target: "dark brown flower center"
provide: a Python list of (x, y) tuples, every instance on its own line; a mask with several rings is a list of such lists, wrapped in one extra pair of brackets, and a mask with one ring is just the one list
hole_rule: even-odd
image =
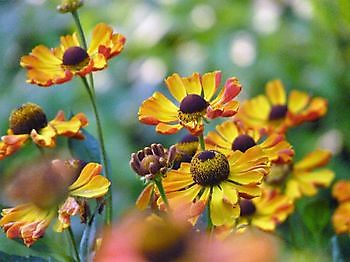
[(187, 114), (195, 113), (204, 111), (208, 106), (209, 105), (207, 101), (206, 101), (200, 96), (196, 94), (189, 94), (181, 101), (180, 106), (180, 111)]
[(241, 199), (240, 202), (240, 216), (249, 216), (253, 215), (256, 211), (256, 207), (252, 201), (247, 199)]
[(247, 150), (252, 147), (256, 145), (256, 144), (254, 140), (251, 136), (244, 134), (243, 134), (236, 137), (231, 146), (232, 150), (238, 150), (244, 153)]
[(63, 56), (63, 65), (68, 66), (79, 66), (83, 64), (86, 65), (88, 61), (89, 56), (87, 52), (82, 48), (77, 46), (73, 46), (75, 47), (71, 47), (66, 50)]
[(279, 120), (285, 117), (288, 111), (287, 105), (276, 105), (272, 106), (269, 116), (269, 120)]
[(214, 150), (208, 150), (210, 151), (205, 151), (197, 153), (191, 160), (190, 171), (192, 175), (194, 182), (200, 185), (205, 186), (212, 186), (217, 185), (228, 178), (230, 170), (228, 161), (224, 154)]
[(14, 134), (30, 134), (34, 128), (37, 132), (41, 129), (47, 126), (47, 119), (45, 114), (41, 107), (35, 104), (31, 103), (27, 103), (18, 108), (11, 113), (9, 121), (10, 123), (10, 128)]

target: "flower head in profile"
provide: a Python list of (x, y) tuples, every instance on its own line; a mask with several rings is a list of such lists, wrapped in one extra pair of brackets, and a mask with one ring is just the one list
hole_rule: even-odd
[(248, 128), (237, 122), (236, 121), (228, 120), (216, 126), (216, 131), (210, 131), (206, 137), (207, 148), (215, 149), (225, 154), (229, 154), (232, 151), (238, 150), (244, 152), (250, 148), (256, 146), (260, 147), (268, 158), (273, 162), (282, 162), (280, 163), (290, 162), (294, 154), (292, 147), (285, 139), (283, 135), (275, 134), (269, 135), (265, 137), (256, 129)]
[(249, 100), (243, 103), (237, 115), (237, 119), (244, 122), (248, 126), (253, 127), (262, 131), (270, 134), (274, 132), (281, 133), (286, 132), (288, 128), (299, 125), (306, 121), (315, 121), (327, 113), (327, 101), (323, 98), (319, 97), (311, 98), (307, 93), (296, 90), (291, 91), (288, 96), (281, 81), (279, 80), (275, 80), (267, 83), (266, 88), (266, 95), (260, 95)]
[(64, 136), (72, 138), (83, 139), (84, 137), (80, 130), (88, 124), (88, 121), (86, 117), (83, 113), (79, 113), (73, 116), (70, 120), (66, 120), (63, 111), (59, 111), (54, 119), (50, 121), (48, 121), (45, 113), (41, 107), (32, 103), (26, 103), (13, 111), (10, 116), (9, 121), (9, 128), (7, 134), (1, 137), (0, 148), (0, 160), (14, 153), (22, 147), (30, 139), (39, 146), (44, 147), (54, 147), (56, 144), (56, 140), (57, 136)]
[(24, 170), (24, 177), (20, 177), (14, 184), (12, 189), (10, 189), (11, 195), (15, 196), (16, 200), (21, 199), (23, 203), (11, 208), (3, 209), (1, 213), (0, 226), (6, 233), (8, 238), (22, 238), (26, 245), (30, 246), (36, 241), (43, 236), (47, 228), (55, 217), (59, 217), (54, 228), (59, 233), (70, 226), (70, 217), (84, 211), (83, 199), (90, 199), (103, 197), (107, 193), (110, 183), (106, 178), (101, 175), (102, 166), (96, 163), (88, 163), (82, 169), (79, 162), (73, 161), (66, 162), (55, 160), (50, 163), (39, 164), (40, 166), (35, 169), (35, 174), (32, 169)]
[(332, 192), (333, 197), (337, 199), (339, 205), (334, 212), (333, 216), (332, 217), (332, 223), (335, 230), (336, 234), (350, 233), (350, 181), (345, 180), (341, 180), (334, 184)]
[(222, 89), (214, 99), (214, 96), (219, 87), (221, 78), (221, 72), (217, 71), (202, 75), (195, 73), (188, 77), (181, 77), (176, 73), (166, 79), (165, 82), (170, 93), (177, 101), (177, 106), (160, 92), (156, 92), (149, 98), (143, 102), (139, 110), (139, 120), (143, 123), (156, 126), (156, 132), (163, 134), (172, 134), (177, 132), (184, 127), (188, 129), (193, 135), (197, 135), (203, 132), (203, 119), (213, 119), (219, 117), (229, 117), (234, 115), (238, 109), (238, 102), (233, 100), (241, 90), (241, 86), (237, 79), (233, 77), (228, 79)]
[(151, 144), (151, 147), (146, 147), (142, 150), (140, 150), (136, 153), (131, 154), (130, 166), (135, 172), (139, 176), (148, 183), (138, 198), (136, 204), (137, 207), (142, 210), (148, 207), (155, 190), (154, 180), (161, 180), (163, 176), (167, 173), (168, 169), (172, 166), (175, 156), (175, 147), (173, 146), (167, 150), (160, 144)]
[(93, 30), (91, 43), (86, 51), (79, 43), (76, 32), (72, 35), (62, 36), (60, 45), (56, 48), (50, 49), (42, 45), (35, 47), (30, 54), (21, 58), (20, 65), (28, 70), (27, 75), (27, 82), (33, 84), (45, 87), (70, 81), (75, 75), (84, 76), (94, 71), (101, 70), (107, 66), (107, 61), (121, 52), (125, 43), (125, 37), (117, 33), (113, 33), (113, 29), (106, 24), (100, 23)]
[(302, 159), (293, 164), (287, 164), (273, 165), (270, 174), (265, 178), (265, 182), (268, 184), (278, 188), (285, 188), (285, 194), (290, 198), (294, 200), (302, 197), (303, 196), (313, 196), (317, 194), (319, 187), (328, 187), (332, 181), (335, 175), (333, 171), (327, 168), (320, 168), (326, 166), (331, 158), (331, 154), (328, 150), (317, 149), (307, 155)]
[[(212, 222), (215, 226), (226, 225), (233, 225), (235, 220), (240, 215), (239, 199), (241, 197), (250, 199), (261, 195), (261, 189), (259, 185), (264, 177), (269, 171), (269, 161), (260, 148), (254, 146), (243, 153), (239, 151), (235, 151), (227, 156), (215, 150), (208, 150), (199, 152), (192, 158), (191, 163), (182, 163), (179, 169), (169, 171), (163, 181), (163, 183), (171, 209), (180, 209), (200, 203), (208, 204), (210, 208), (210, 214)], [(193, 223), (197, 217), (193, 217)], [(187, 217), (191, 218), (191, 214)]]
[(240, 210), (241, 208), (240, 216), (237, 221), (237, 228), (244, 228), (250, 225), (257, 227), (265, 231), (274, 231), (277, 225), (285, 221), (289, 215), (293, 212), (294, 208), (293, 201), (287, 196), (280, 193), (276, 190), (263, 189), (262, 195), (258, 197), (251, 200), (247, 199), (240, 199)]

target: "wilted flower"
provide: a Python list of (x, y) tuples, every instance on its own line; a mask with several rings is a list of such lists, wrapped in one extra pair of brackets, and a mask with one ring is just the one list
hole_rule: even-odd
[(319, 97), (311, 98), (307, 93), (295, 90), (292, 90), (287, 97), (285, 90), (281, 81), (279, 80), (275, 80), (267, 83), (266, 88), (266, 95), (260, 95), (249, 100), (243, 103), (236, 117), (246, 125), (270, 134), (274, 132), (283, 133), (290, 127), (299, 125), (306, 121), (313, 121), (323, 116), (327, 111), (327, 101), (323, 98)]
[(194, 73), (189, 77), (181, 77), (176, 73), (166, 79), (165, 82), (171, 94), (177, 101), (180, 105), (176, 105), (172, 102), (160, 92), (156, 92), (149, 98), (143, 102), (139, 110), (139, 120), (143, 123), (150, 125), (156, 125), (156, 131), (163, 134), (174, 134), (184, 127), (188, 129), (193, 135), (197, 135), (203, 132), (203, 119), (213, 119), (219, 117), (229, 117), (234, 115), (238, 109), (238, 102), (233, 99), (238, 95), (241, 90), (241, 86), (237, 78), (232, 77), (227, 80), (223, 88), (219, 93), (215, 99), (213, 97), (220, 85), (221, 75), (220, 71), (207, 73), (202, 76), (198, 73)]
[(64, 136), (72, 138), (82, 139), (85, 137), (81, 134), (80, 129), (88, 124), (86, 116), (82, 113), (77, 114), (67, 121), (65, 119), (63, 111), (59, 111), (54, 119), (48, 122), (46, 115), (41, 107), (32, 103), (26, 103), (12, 112), (9, 121), (10, 128), (8, 130), (7, 135), (1, 137), (2, 141), (0, 144), (0, 160), (14, 153), (24, 145), (30, 137), (38, 146), (45, 147), (54, 147), (56, 144), (56, 136)]
[(94, 71), (101, 70), (107, 67), (107, 61), (121, 52), (125, 43), (125, 37), (117, 33), (113, 33), (113, 29), (106, 24), (100, 23), (93, 30), (91, 43), (87, 50), (82, 47), (78, 40), (76, 33), (61, 37), (61, 42), (60, 46), (52, 49), (47, 48), (46, 46), (40, 45), (34, 48), (30, 54), (21, 58), (21, 66), (28, 69), (27, 78), (27, 82), (33, 84), (46, 87), (56, 84), (61, 84), (71, 80), (75, 75), (84, 76)]

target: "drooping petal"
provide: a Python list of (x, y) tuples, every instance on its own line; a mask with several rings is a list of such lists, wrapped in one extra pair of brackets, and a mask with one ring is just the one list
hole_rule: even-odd
[(0, 220), (0, 227), (2, 227), (6, 233), (8, 238), (22, 238), (25, 244), (29, 247), (36, 241), (44, 235), (46, 229), (49, 225), (55, 214), (54, 210), (43, 210), (32, 204), (23, 204), (13, 208), (3, 209), (1, 213), (2, 217)]
[(88, 163), (83, 169), (80, 174), (78, 178), (69, 188), (69, 196), (76, 196), (88, 198), (97, 198), (102, 196), (106, 194), (111, 183), (106, 178), (101, 175), (102, 169), (102, 165), (95, 163)]
[(62, 206), (59, 208), (58, 213), (58, 220), (54, 227), (55, 231), (60, 232), (61, 232), (70, 226), (71, 216), (73, 216), (79, 213), (80, 207), (80, 206), (77, 202), (73, 197), (68, 197)]
[(63, 111), (59, 111), (55, 118), (51, 121), (49, 123), (50, 126), (54, 128), (57, 134), (58, 135), (62, 135), (68, 137), (72, 137), (81, 138), (81, 136), (79, 133), (80, 129), (88, 125), (88, 121), (85, 115), (86, 114), (81, 113), (77, 114), (67, 121), (65, 119)]
[(151, 198), (153, 194), (154, 189), (154, 185), (151, 183), (144, 188), (144, 189), (139, 196), (136, 202), (136, 207), (140, 210), (145, 210), (149, 205)]
[(227, 196), (233, 194), (229, 193), (229, 188), (226, 188), (226, 194), (228, 194), (229, 195), (225, 195), (225, 191), (217, 186), (213, 186), (212, 193), (210, 203), (210, 212), (211, 218), (213, 225), (217, 226), (226, 225), (233, 225), (236, 218), (239, 216), (240, 212), (240, 208), (238, 204), (232, 204), (232, 202), (228, 200)]
[(55, 141), (56, 136), (56, 132), (54, 128), (48, 125), (49, 126), (47, 126), (43, 128), (38, 132), (34, 129), (32, 130), (30, 135), (33, 141), (38, 145), (44, 147), (54, 147), (56, 144), (56, 139)]
[(112, 36), (113, 29), (109, 26), (103, 23), (98, 23), (93, 30), (92, 35), (92, 37), (88, 50), (87, 49), (88, 54), (93, 55), (97, 53), (100, 46), (104, 46), (108, 47), (110, 41)]
[(180, 124), (172, 124), (158, 123), (156, 127), (156, 132), (160, 133), (161, 134), (172, 134), (176, 133), (184, 127)]
[(17, 135), (12, 134), (1, 137), (2, 141), (0, 141), (0, 160), (1, 160), (11, 155), (19, 150), (25, 144), (29, 137), (29, 135), (25, 134)]

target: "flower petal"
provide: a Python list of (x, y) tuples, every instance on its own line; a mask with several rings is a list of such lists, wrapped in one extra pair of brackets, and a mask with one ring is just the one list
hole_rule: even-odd
[(139, 196), (136, 202), (136, 207), (140, 210), (145, 210), (149, 205), (151, 198), (153, 194), (154, 189), (154, 185), (151, 183), (144, 188), (144, 189)]
[(310, 100), (310, 96), (305, 92), (303, 92), (296, 90), (292, 90), (289, 95), (288, 98), (288, 110), (295, 114), (299, 113), (301, 111), (306, 107)]
[(286, 103), (286, 95), (285, 90), (281, 81), (279, 80), (274, 80), (269, 82), (268, 82), (266, 86), (266, 93), (272, 105), (285, 105)]
[(220, 84), (221, 79), (221, 75), (222, 75), (220, 71), (216, 71), (208, 73), (207, 73), (202, 76), (201, 80), (204, 94), (204, 98), (206, 101), (210, 101), (218, 88)]
[(331, 152), (326, 150), (318, 149), (314, 151), (305, 156), (304, 158), (296, 163), (295, 162), (294, 169), (297, 170), (309, 170), (327, 165), (331, 157)]
[(161, 122), (165, 122), (167, 123), (179, 120), (178, 119), (178, 109), (169, 99), (159, 92), (155, 92), (152, 96), (143, 102), (140, 108), (138, 113), (140, 121), (146, 124), (155, 125)]
[(183, 83), (185, 87), (187, 95), (188, 94), (194, 94), (201, 95), (202, 88), (200, 80), (200, 76), (199, 73), (193, 73), (192, 76), (182, 78)]
[(181, 102), (183, 98), (187, 95), (185, 86), (181, 78), (178, 74), (177, 75), (176, 73), (171, 76), (167, 78), (166, 78), (165, 82), (170, 92), (175, 99), (179, 102)]

